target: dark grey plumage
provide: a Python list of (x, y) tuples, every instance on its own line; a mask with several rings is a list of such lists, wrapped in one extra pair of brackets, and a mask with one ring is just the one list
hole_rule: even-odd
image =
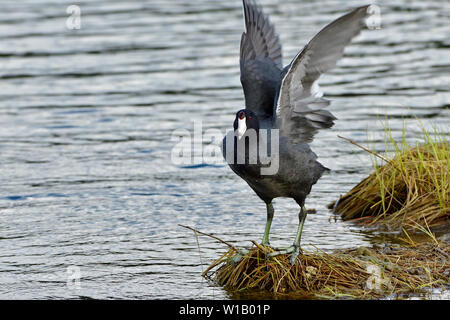
[[(296, 240), (290, 250), (284, 252), (293, 252), (292, 264), (298, 254), (301, 234), (306, 213), (304, 206), (305, 200), (312, 187), (327, 169), (318, 162), (316, 154), (312, 151), (307, 143), (311, 141), (319, 129), (330, 128), (336, 119), (326, 108), (330, 102), (322, 97), (317, 84), (320, 75), (334, 67), (343, 54), (344, 48), (365, 26), (369, 6), (360, 7), (334, 21), (321, 30), (299, 53), (290, 64), (283, 68), (280, 42), (271, 23), (254, 1), (243, 0), (246, 30), (241, 37), (240, 58), (241, 81), (245, 97), (245, 109), (237, 112), (234, 128), (240, 137), (243, 132), (237, 126), (242, 124), (246, 130), (254, 128), (257, 132), (261, 129), (279, 129), (279, 169), (274, 175), (262, 175), (260, 169), (264, 166), (259, 162), (252, 164), (238, 164), (233, 161), (229, 162), (231, 169), (249, 184), (256, 193), (267, 205), (267, 221), (263, 244), (267, 244), (269, 232), (274, 210), (271, 203), (274, 198), (287, 197), (295, 199), (301, 208), (299, 216), (300, 222)], [(249, 152), (264, 143), (270, 146), (270, 139), (262, 140), (258, 138), (257, 143), (249, 141), (245, 150)], [(223, 139), (223, 151), (226, 155), (227, 138)], [(236, 144), (238, 138), (234, 137), (234, 153), (238, 152)]]

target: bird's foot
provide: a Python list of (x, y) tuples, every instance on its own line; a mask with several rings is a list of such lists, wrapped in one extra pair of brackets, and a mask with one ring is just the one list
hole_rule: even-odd
[(262, 241), (260, 245), (266, 247), (270, 247), (270, 245), (269, 241)]
[(245, 249), (238, 249), (237, 255), (236, 253), (233, 257), (231, 257), (229, 261), (234, 264), (239, 262), (241, 261), (243, 257), (249, 253), (249, 250)]
[(294, 265), (300, 253), (300, 247), (296, 245), (293, 245), (294, 249), (292, 253), (291, 252), (290, 260), (290, 264), (293, 265)]
[(281, 248), (275, 251), (268, 254), (269, 257), (272, 257), (277, 256), (283, 254), (291, 254), (290, 259), (290, 264), (293, 265), (294, 265), (296, 260), (299, 255), (300, 251), (300, 247), (297, 245), (292, 245), (290, 246), (285, 248)]

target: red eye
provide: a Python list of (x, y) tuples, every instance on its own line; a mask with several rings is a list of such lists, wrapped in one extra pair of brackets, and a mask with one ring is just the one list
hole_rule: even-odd
[(242, 110), (238, 115), (239, 119), (241, 119), (241, 120), (245, 118), (245, 114)]
[(252, 117), (250, 116), (249, 115), (248, 120), (252, 120)]

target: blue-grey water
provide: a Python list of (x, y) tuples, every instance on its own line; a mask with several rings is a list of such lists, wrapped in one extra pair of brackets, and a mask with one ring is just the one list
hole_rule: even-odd
[[(67, 8), (73, 2), (56, 0), (2, 0), (0, 15), (0, 299), (69, 298), (196, 299), (232, 299), (226, 291), (205, 281), (201, 276), (202, 270), (228, 248), (210, 238), (199, 237), (198, 244), (192, 232), (177, 225), (184, 224), (215, 235), (238, 246), (250, 246), (249, 240), (261, 240), (266, 216), (264, 203), (223, 163), (176, 164), (171, 156), (176, 140), (175, 130), (188, 130), (194, 136), (194, 122), (202, 125), (203, 130), (216, 129), (224, 134), (231, 128), (235, 112), (243, 107), (243, 95), (239, 79), (238, 53), (243, 24), (241, 1), (181, 0), (82, 0), (75, 2), (81, 9), (81, 29), (67, 29)], [(366, 145), (368, 133), (378, 151), (384, 149), (382, 120), (387, 115), (395, 137), (399, 138), (405, 123), (408, 139), (413, 143), (420, 137), (421, 129), (416, 117), (428, 128), (434, 125), (448, 128), (450, 117), (450, 3), (446, 1), (375, 1), (381, 9), (381, 29), (364, 31), (351, 46), (333, 71), (322, 77), (320, 83), (326, 97), (333, 101), (330, 109), (339, 119), (333, 128), (319, 133), (312, 145), (321, 162), (333, 170), (315, 185), (306, 205), (318, 212), (307, 217), (302, 242), (307, 249), (319, 248), (323, 250), (370, 245), (372, 240), (383, 241), (383, 235), (372, 234), (334, 218), (325, 206), (357, 183), (371, 171), (371, 160), (368, 154), (336, 136), (338, 134)], [(324, 25), (353, 8), (365, 4), (363, 0), (342, 1), (262, 0), (262, 5), (271, 18), (283, 43), (284, 63), (288, 63), (303, 45)], [(272, 232), (272, 245), (289, 245), (295, 236), (298, 207), (292, 199), (275, 200), (275, 216)]]

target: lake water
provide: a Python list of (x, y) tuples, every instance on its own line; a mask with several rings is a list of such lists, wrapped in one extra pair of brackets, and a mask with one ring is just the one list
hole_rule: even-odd
[[(238, 246), (250, 246), (249, 240), (261, 241), (266, 216), (265, 205), (246, 184), (224, 164), (198, 163), (178, 165), (171, 160), (174, 130), (186, 129), (193, 133), (194, 122), (202, 124), (203, 130), (217, 129), (224, 133), (232, 127), (235, 112), (243, 107), (243, 95), (239, 79), (238, 51), (243, 25), (241, 1), (181, 0), (118, 1), (114, 0), (76, 1), (81, 10), (81, 28), (72, 30), (66, 26), (70, 1), (42, 0), (3, 1), (0, 16), (0, 299), (71, 298), (196, 299), (232, 299), (226, 291), (205, 281), (201, 276), (202, 271), (228, 248), (210, 238), (199, 237), (200, 250), (192, 232), (177, 225), (184, 224), (215, 235)], [(346, 51), (345, 56), (334, 70), (321, 78), (320, 83), (326, 97), (332, 100), (330, 109), (339, 119), (333, 128), (319, 133), (311, 145), (321, 162), (332, 170), (314, 186), (305, 206), (318, 210), (307, 217), (302, 240), (304, 247), (312, 250), (314, 246), (326, 251), (384, 241), (386, 235), (371, 233), (334, 218), (325, 206), (350, 189), (371, 171), (371, 160), (368, 154), (336, 136), (341, 135), (366, 145), (368, 132), (378, 150), (384, 149), (382, 120), (387, 115), (395, 137), (400, 137), (404, 122), (407, 127), (407, 138), (414, 142), (420, 137), (421, 129), (415, 117), (420, 118), (427, 127), (448, 125), (450, 118), (450, 3), (446, 1), (396, 1), (376, 1), (381, 9), (381, 30), (365, 30)], [(288, 63), (309, 39), (326, 24), (366, 1), (337, 1), (265, 0), (260, 2), (270, 16), (283, 43), (284, 63)], [(274, 246), (290, 245), (296, 235), (298, 205), (291, 199), (279, 199), (274, 202), (275, 217), (270, 237)]]

